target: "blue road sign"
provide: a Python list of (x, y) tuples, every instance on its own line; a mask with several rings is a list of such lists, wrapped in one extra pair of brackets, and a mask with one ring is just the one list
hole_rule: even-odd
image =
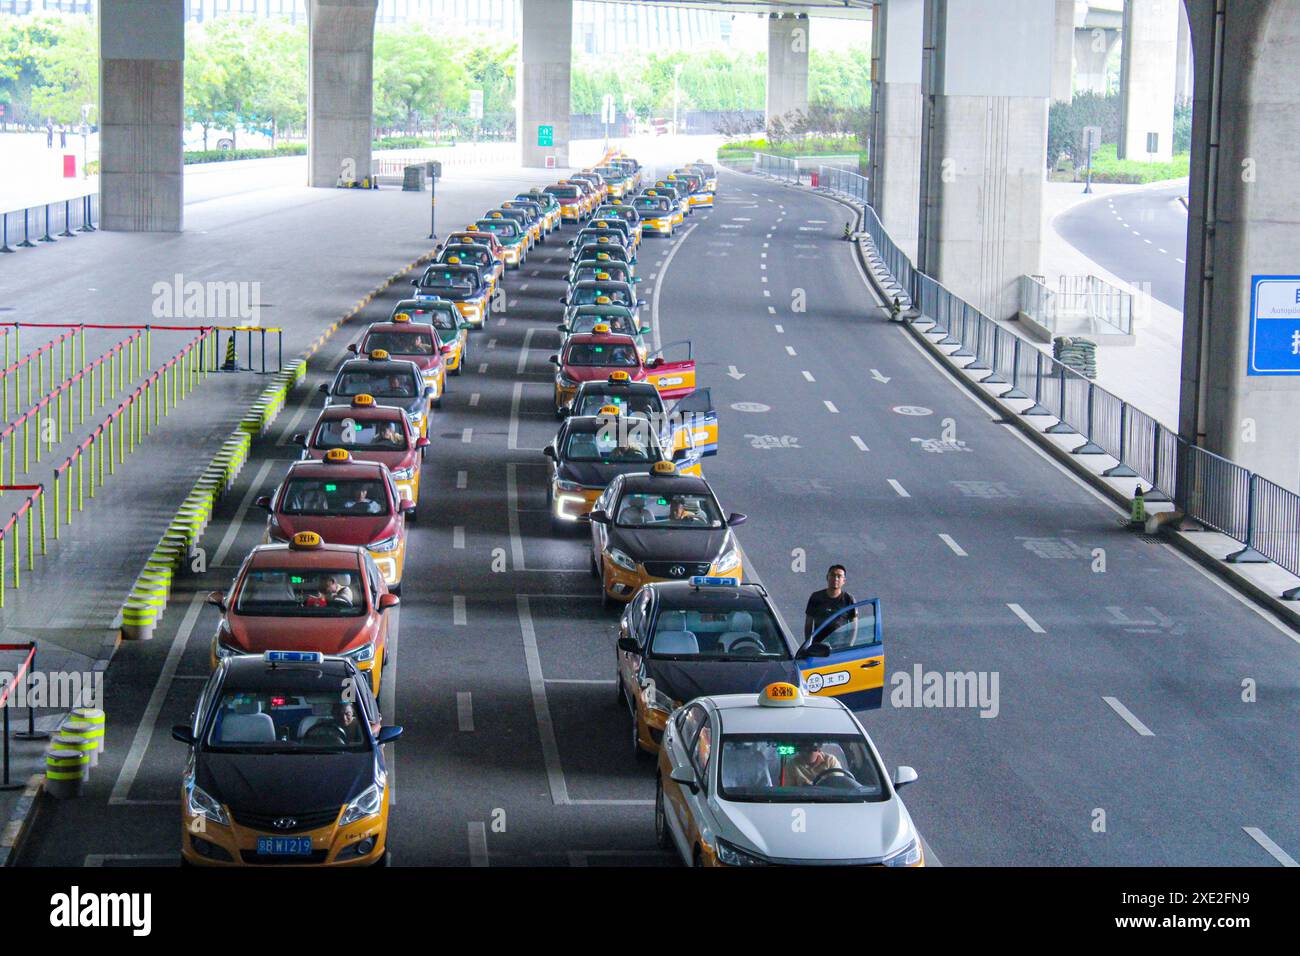
[(1251, 304), (1251, 320), (1248, 368), (1248, 375), (1300, 375), (1300, 276), (1252, 275)]

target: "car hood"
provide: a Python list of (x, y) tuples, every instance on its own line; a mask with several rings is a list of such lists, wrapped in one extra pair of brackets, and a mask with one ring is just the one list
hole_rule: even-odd
[(646, 372), (643, 367), (589, 366), (579, 366), (565, 365), (564, 374), (571, 379), (578, 382), (606, 380), (613, 371), (627, 371), (631, 381), (644, 381)]
[(369, 615), (331, 619), (316, 617), (244, 616), (233, 614), (228, 619), (229, 630), (222, 642), (248, 653), (259, 654), (269, 649), (284, 650), (318, 651), (327, 655), (337, 655), (353, 649), (376, 636), (373, 618)]
[[(413, 450), (394, 451), (358, 450), (352, 453), (354, 460), (376, 462), (384, 464), (391, 470), (397, 470), (415, 465), (419, 460), (418, 454)], [(306, 457), (313, 460), (323, 460), (326, 451), (319, 449), (308, 449)]]
[[(786, 860), (878, 860), (901, 850), (910, 839), (912, 830), (910, 820), (896, 796), (883, 803), (746, 803), (725, 801), (715, 796), (710, 801), (716, 814), (730, 824), (722, 833), (723, 837), (771, 858)], [(792, 811), (795, 807), (807, 812), (806, 827), (797, 830), (790, 825)]]
[(728, 528), (712, 529), (670, 529), (638, 530), (634, 528), (623, 528), (610, 525), (610, 544), (638, 560), (678, 560), (684, 562), (712, 561), (721, 551), (728, 532)]
[(606, 487), (618, 474), (643, 472), (650, 466), (646, 463), (619, 463), (565, 462), (558, 470), (558, 476), (561, 480), (570, 481), (593, 487)]
[(291, 815), (334, 807), (340, 809), (373, 782), (375, 761), (371, 752), (329, 754), (242, 754), (204, 753), (198, 762), (196, 781), (201, 788), (217, 800), (229, 806), (237, 816), (242, 810), (262, 816)]
[(313, 531), (320, 535), (326, 543), (360, 546), (364, 546), (395, 533), (395, 524), (391, 515), (367, 516), (339, 516), (277, 515), (277, 522), (282, 534), (289, 538), (300, 531)]
[(754, 693), (774, 682), (800, 683), (800, 675), (794, 661), (684, 661), (647, 658), (645, 662), (646, 676), (654, 680), (656, 688), (681, 704), (701, 696)]

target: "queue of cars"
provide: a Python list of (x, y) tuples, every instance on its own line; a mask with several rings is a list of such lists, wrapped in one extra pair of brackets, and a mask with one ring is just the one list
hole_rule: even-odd
[[(384, 725), (378, 702), (389, 654), (391, 613), (400, 603), (411, 522), (417, 521), (432, 415), (469, 359), (472, 329), (481, 327), (505, 275), (566, 221), (581, 226), (571, 245), (553, 390), (559, 429), (548, 447), (548, 509), (555, 532), (584, 531), (605, 606), (623, 606), (613, 660), (619, 703), (630, 716), (632, 753), (656, 756), (655, 832), (659, 844), (692, 864), (836, 863), (921, 865), (922, 846), (895, 789), (916, 778), (908, 767), (889, 775), (852, 708), (879, 706), (884, 672), (879, 602), (860, 602), (801, 641), (787, 628), (762, 585), (745, 580), (745, 557), (733, 531), (747, 516), (724, 510), (702, 472), (702, 460), (718, 451), (718, 417), (708, 388), (698, 388), (690, 342), (659, 346), (642, 316), (636, 253), (647, 228), (670, 236), (682, 217), (712, 205), (717, 173), (706, 163), (683, 167), (643, 188), (637, 162), (613, 152), (593, 169), (507, 200), (447, 239), (386, 320), (366, 327), (322, 391), (325, 405), (309, 430), (292, 437), (303, 450), (272, 492), (255, 501), (268, 512), (264, 540), (243, 561), (229, 590), (207, 596), (222, 614), (210, 650), (211, 673), (189, 723), (172, 730), (190, 750), (182, 786), (182, 861), (191, 865), (377, 865), (388, 861), (387, 814), (394, 796), (383, 750), (403, 729)], [(808, 815), (810, 840), (787, 835), (792, 804)]]

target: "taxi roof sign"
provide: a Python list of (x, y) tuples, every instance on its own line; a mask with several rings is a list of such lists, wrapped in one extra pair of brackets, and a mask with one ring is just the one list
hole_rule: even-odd
[(758, 695), (758, 702), (759, 706), (780, 707), (795, 707), (802, 706), (804, 702), (803, 696), (798, 687), (787, 682), (775, 682), (766, 686)]
[(369, 359), (373, 361), (379, 361), (388, 360), (390, 356), (387, 350), (381, 349), (375, 349), (369, 352)]
[(369, 407), (375, 404), (373, 396), (367, 393), (361, 393), (353, 397), (351, 405), (355, 407)]
[(599, 415), (608, 415), (617, 416), (621, 413), (621, 409), (616, 405), (604, 405), (599, 410)]
[(738, 587), (739, 583), (735, 578), (725, 577), (697, 576), (692, 576), (689, 580), (690, 586), (694, 588), (718, 586)]
[(293, 550), (306, 550), (319, 548), (324, 544), (323, 539), (318, 533), (311, 531), (303, 531), (295, 534), (290, 541), (290, 548)]
[(606, 243), (610, 242), (610, 236), (601, 236), (597, 238), (597, 243)]
[(265, 662), (270, 664), (283, 663), (323, 663), (324, 655), (317, 651), (299, 651), (279, 650), (264, 652), (263, 657)]
[[(610, 279), (610, 273), (603, 271), (596, 273), (596, 279), (603, 281)], [(603, 298), (607, 302), (602, 304), (606, 304), (610, 300), (605, 296), (600, 296), (597, 301)]]
[(609, 325), (605, 323), (597, 323), (593, 329), (593, 333), (598, 334), (609, 334), (611, 330)]
[(672, 461), (662, 460), (654, 463), (652, 467), (651, 472), (656, 475), (667, 475), (676, 474), (676, 467)]
[(629, 372), (619, 370), (611, 373), (608, 378), (608, 382), (612, 384), (625, 384), (630, 383), (631, 379)]
[(597, 254), (597, 259), (603, 261), (609, 260), (610, 256), (609, 253), (601, 252)]
[(411, 322), (411, 316), (405, 312), (399, 312), (392, 316), (392, 322), (397, 323)]
[(454, 255), (448, 257), (447, 262), (449, 264), (460, 264), (461, 261), (459, 257)]
[(324, 457), (324, 461), (332, 463), (341, 463), (351, 461), (351, 455), (346, 449), (340, 448), (335, 448), (327, 451)]

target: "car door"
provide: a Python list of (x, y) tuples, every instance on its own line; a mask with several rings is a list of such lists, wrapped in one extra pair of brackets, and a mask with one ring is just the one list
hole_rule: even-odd
[[(828, 657), (801, 658), (800, 671), (809, 693), (816, 696), (837, 697), (852, 710), (881, 708), (884, 679), (884, 662), (883, 633), (879, 598), (857, 602), (843, 609), (822, 624), (812, 635), (809, 643), (823, 643), (832, 651)], [(856, 612), (857, 620), (846, 625), (851, 610)]]
[[(593, 511), (597, 510), (605, 512), (608, 516), (610, 521), (614, 521), (615, 507), (621, 486), (621, 476), (617, 476), (593, 505)], [(592, 530), (592, 546), (593, 552), (592, 565), (595, 570), (601, 567), (602, 555), (608, 536), (608, 529), (607, 525), (592, 521), (590, 525)]]
[[(630, 602), (623, 615), (620, 627), (620, 637), (632, 637), (643, 651), (645, 646), (651, 594), (647, 591), (643, 591)], [(618, 677), (628, 701), (634, 701), (640, 690), (638, 675), (644, 654), (618, 650)]]
[[(696, 368), (690, 341), (684, 340), (670, 343), (647, 356), (646, 380), (655, 386), (663, 398), (682, 398), (695, 390)], [(669, 361), (665, 354), (671, 347), (685, 345), (686, 358)], [(661, 364), (653, 365), (655, 359), (662, 359)]]
[(694, 703), (684, 708), (674, 719), (673, 740), (666, 750), (669, 774), (660, 776), (664, 795), (664, 809), (669, 831), (685, 863), (691, 864), (695, 842), (699, 832), (698, 822), (693, 817), (693, 805), (688, 801), (689, 789), (671, 779), (671, 772), (685, 768), (695, 769), (692, 760), (700, 729), (708, 724), (708, 712), (702, 704)]
[(695, 389), (695, 391), (673, 404), (669, 409), (670, 432), (665, 443), (674, 453), (687, 448), (693, 448), (700, 458), (718, 454), (718, 416), (711, 398), (711, 388)]

